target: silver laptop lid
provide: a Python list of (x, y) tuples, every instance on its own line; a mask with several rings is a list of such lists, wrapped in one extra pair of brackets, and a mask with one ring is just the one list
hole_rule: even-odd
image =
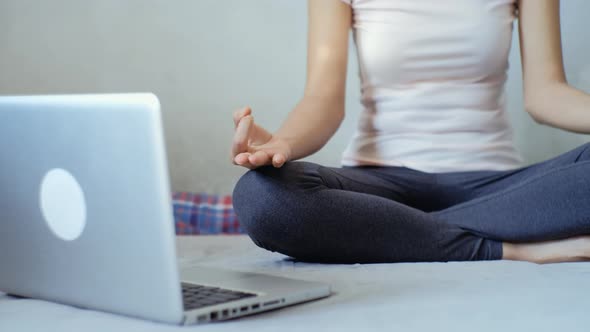
[(182, 322), (183, 312), (175, 251), (174, 234), (166, 160), (158, 99), (153, 94), (123, 94), (117, 95), (32, 96), (0, 97), (0, 290), (17, 295), (44, 299), (171, 323)]

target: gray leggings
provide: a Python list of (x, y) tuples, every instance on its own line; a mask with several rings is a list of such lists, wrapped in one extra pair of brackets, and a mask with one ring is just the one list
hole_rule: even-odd
[(555, 158), (526, 167), (505, 171), (480, 171), (437, 173), (427, 173), (403, 167), (358, 167), (330, 168), (307, 162), (289, 162), (279, 169), (265, 167), (247, 172), (238, 182), (234, 191), (234, 207), (240, 221), (254, 242), (261, 247), (305, 261), (344, 263), (491, 260), (502, 259), (502, 242), (532, 242), (559, 239), (580, 235), (590, 234), (590, 144), (586, 144)]

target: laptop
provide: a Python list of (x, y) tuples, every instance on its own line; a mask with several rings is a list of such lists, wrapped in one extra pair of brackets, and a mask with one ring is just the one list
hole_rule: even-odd
[(21, 96), (0, 97), (0, 291), (17, 296), (47, 300), (65, 304), (173, 324), (192, 324), (226, 320), (330, 296), (330, 285), (259, 274), (195, 267), (180, 271), (176, 260), (174, 224), (159, 101), (154, 94), (106, 94), (101, 95)]

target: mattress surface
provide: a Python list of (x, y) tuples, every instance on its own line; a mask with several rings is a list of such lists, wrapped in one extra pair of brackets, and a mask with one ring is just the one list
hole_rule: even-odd
[[(179, 261), (183, 267), (199, 265), (235, 270), (255, 272), (330, 283), (334, 293), (328, 298), (236, 320), (193, 327), (199, 331), (235, 331), (239, 330), (280, 331), (363, 331), (376, 330), (409, 331), (588, 331), (590, 327), (590, 263), (571, 263), (544, 265), (518, 262), (418, 263), (354, 265), (327, 265), (296, 262), (282, 255), (266, 251), (255, 246), (246, 235), (227, 236), (194, 236), (177, 238)], [(19, 299), (0, 294), (0, 331), (179, 331), (185, 328), (160, 324), (31, 299)]]

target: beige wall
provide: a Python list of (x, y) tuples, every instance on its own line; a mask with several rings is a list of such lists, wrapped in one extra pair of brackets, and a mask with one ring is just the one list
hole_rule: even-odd
[[(0, 94), (153, 91), (162, 101), (173, 188), (177, 190), (206, 191), (220, 193), (230, 192), (242, 170), (229, 164), (228, 153), (232, 131), (231, 112), (240, 105), (252, 105), (257, 121), (274, 130), (301, 95), (305, 77), (306, 8), (304, 0), (173, 0), (57, 0), (49, 1), (27, 0), (0, 0)], [(521, 82), (518, 49), (514, 48), (508, 90), (510, 112), (516, 131), (516, 142), (529, 162), (545, 159), (587, 141), (587, 136), (574, 135), (534, 124), (522, 110)], [(564, 0), (564, 41), (568, 74), (571, 82), (590, 92), (590, 44), (587, 37), (588, 25), (584, 14), (590, 12), (590, 2), (583, 0)], [(333, 140), (311, 160), (337, 166), (340, 154), (346, 144), (359, 111), (357, 70), (353, 55), (349, 67), (347, 106), (347, 119)]]

